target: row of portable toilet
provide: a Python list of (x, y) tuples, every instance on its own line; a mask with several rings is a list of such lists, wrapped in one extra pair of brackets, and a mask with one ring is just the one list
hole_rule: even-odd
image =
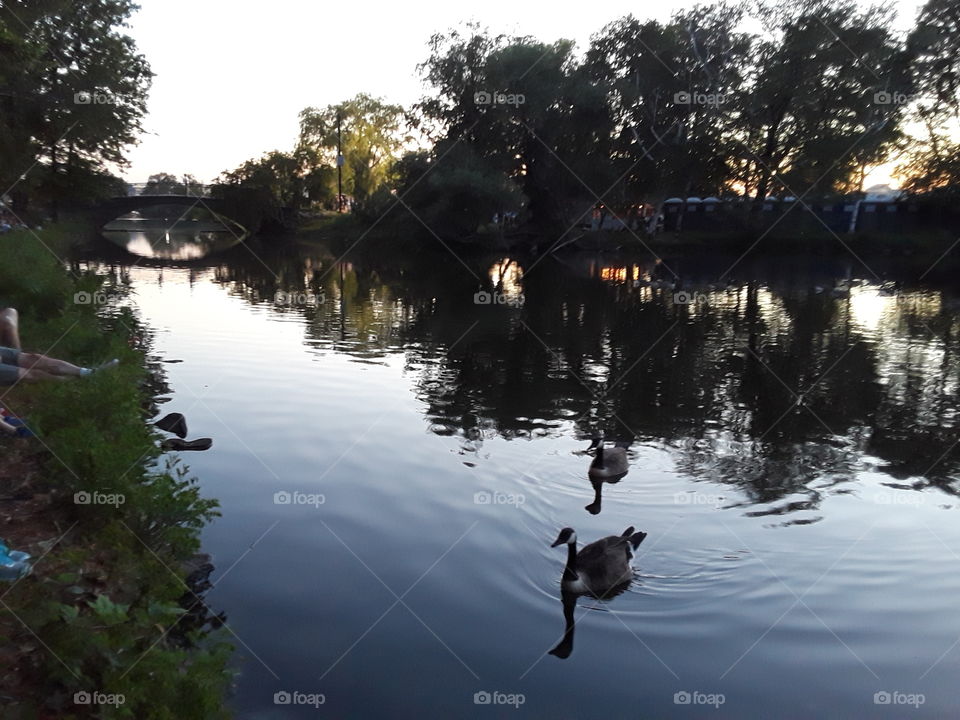
[[(834, 232), (866, 231), (905, 232), (924, 224), (924, 218), (919, 217), (916, 203), (900, 200), (837, 200), (832, 202), (816, 201), (797, 202), (794, 196), (780, 198), (772, 196), (765, 199), (761, 209), (767, 222), (776, 222), (785, 212), (791, 215), (790, 227), (799, 222), (796, 229), (809, 224), (811, 230), (821, 230), (825, 227)], [(730, 231), (741, 227), (744, 219), (744, 204), (752, 202), (743, 200), (723, 201), (713, 197), (701, 199), (696, 197), (687, 199), (682, 224), (684, 230)], [(679, 222), (684, 201), (680, 198), (670, 198), (664, 202), (664, 230), (675, 230)]]
[[(694, 212), (702, 207), (704, 211), (709, 212), (715, 210), (718, 205), (722, 203), (727, 204), (731, 203), (753, 202), (748, 200), (723, 201), (715, 197), (700, 198), (696, 197), (688, 197), (685, 202), (682, 198), (670, 198), (664, 201), (664, 208), (674, 212), (686, 202), (688, 212)], [(776, 203), (782, 202), (789, 203), (795, 202), (796, 198), (792, 196), (787, 196), (782, 199), (771, 195), (764, 200), (764, 210), (771, 210), (775, 207)]]

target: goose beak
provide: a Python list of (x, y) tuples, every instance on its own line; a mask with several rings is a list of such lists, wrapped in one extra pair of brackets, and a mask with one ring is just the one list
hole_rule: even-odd
[(558, 546), (564, 544), (564, 541), (559, 538), (551, 544), (551, 548), (557, 547)]

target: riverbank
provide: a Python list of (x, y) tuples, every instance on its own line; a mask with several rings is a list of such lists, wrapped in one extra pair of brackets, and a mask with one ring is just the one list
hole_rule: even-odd
[(485, 234), (462, 240), (439, 239), (411, 217), (411, 223), (396, 220), (391, 212), (383, 221), (367, 222), (353, 215), (327, 216), (303, 224), (297, 232), (300, 240), (325, 242), (344, 250), (361, 240), (368, 245), (385, 244), (394, 249), (410, 250), (426, 244), (440, 246), (442, 241), (458, 252), (504, 250), (535, 255), (584, 251), (612, 252), (638, 250), (660, 254), (693, 256), (718, 252), (780, 257), (785, 255), (836, 256), (853, 254), (865, 260), (883, 257), (906, 257), (926, 268), (943, 256), (958, 239), (956, 233), (946, 229), (906, 233), (878, 232), (832, 233), (825, 229), (794, 228), (787, 225), (762, 233), (691, 230), (679, 233), (665, 232), (652, 236), (632, 231), (597, 231), (575, 228), (553, 235), (521, 231), (505, 234)]
[(0, 678), (4, 718), (87, 717), (200, 718), (227, 717), (222, 705), (230, 680), (227, 665), (231, 649), (219, 634), (204, 626), (203, 603), (185, 583), (199, 548), (199, 530), (216, 515), (217, 502), (201, 497), (196, 482), (175, 458), (161, 456), (158, 434), (147, 422), (162, 374), (149, 356), (151, 337), (127, 302), (122, 276), (106, 278), (68, 270), (60, 260), (71, 243), (71, 232), (59, 227), (39, 233), (16, 232), (0, 236), (0, 305), (19, 307), (24, 347), (88, 366), (119, 357), (120, 367), (72, 381), (1, 389), (2, 400), (11, 412), (27, 419), (36, 439), (0, 438), (0, 511), (4, 520), (1, 538), (11, 547), (33, 555), (33, 574), (0, 587), (0, 632), (4, 673)]

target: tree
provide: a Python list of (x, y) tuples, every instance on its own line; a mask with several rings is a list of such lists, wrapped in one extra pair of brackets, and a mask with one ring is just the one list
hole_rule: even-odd
[(192, 174), (186, 174), (179, 178), (169, 173), (162, 172), (150, 176), (143, 190), (142, 195), (202, 195), (203, 186)]
[(259, 159), (246, 161), (235, 170), (222, 173), (218, 184), (222, 186), (235, 186), (258, 190), (277, 207), (300, 207), (303, 199), (303, 165), (296, 155), (275, 150), (265, 154)]
[[(498, 172), (523, 192), (532, 219), (544, 227), (567, 227), (593, 202), (594, 192), (603, 192), (609, 171), (606, 161), (609, 123), (603, 93), (575, 61), (571, 41), (544, 44), (527, 37), (492, 36), (470, 24), (468, 36), (456, 31), (430, 39), (430, 55), (419, 69), (436, 93), (419, 102), (420, 123), (437, 143), (437, 173), (449, 163), (445, 153), (456, 147), (459, 153), (464, 147), (470, 171), (479, 188), (490, 188), (488, 179)], [(521, 197), (510, 191), (504, 197)]]
[(3, 129), (10, 131), (10, 144), (4, 143), (0, 179), (12, 182), (42, 156), (48, 168), (42, 189), (55, 205), (58, 199), (68, 195), (82, 177), (90, 177), (110, 165), (125, 165), (125, 149), (136, 141), (146, 109), (146, 99), (152, 76), (145, 58), (137, 52), (133, 40), (122, 32), (128, 17), (138, 7), (129, 0), (41, 0), (37, 2), (6, 2), (0, 18), (0, 56), (4, 61), (0, 74), (0, 94), (5, 105)]
[(757, 17), (767, 29), (756, 45), (734, 137), (744, 147), (739, 174), (743, 188), (759, 202), (772, 192), (803, 193), (849, 189), (853, 178), (868, 165), (880, 162), (900, 138), (899, 125), (905, 111), (904, 99), (909, 89), (906, 56), (890, 31), (891, 13), (883, 8), (861, 9), (850, 0), (781, 0), (776, 4), (762, 4)]
[(752, 40), (735, 30), (742, 19), (742, 12), (733, 6), (719, 5), (677, 14), (666, 25), (653, 21), (640, 22), (630, 15), (607, 25), (593, 40), (585, 62), (590, 72), (606, 87), (614, 125), (611, 159), (623, 188), (622, 195), (627, 202), (647, 201), (657, 206), (653, 223), (665, 198), (674, 195), (719, 194), (730, 179), (729, 159), (738, 153), (731, 137), (736, 119), (736, 99), (743, 89), (743, 72), (748, 64)]
[(298, 151), (317, 160), (313, 167), (336, 165), (339, 128), (344, 158), (344, 191), (358, 200), (363, 200), (385, 182), (392, 163), (396, 158), (406, 139), (401, 132), (404, 115), (401, 106), (388, 104), (377, 98), (362, 93), (349, 100), (321, 109), (309, 107), (300, 113), (300, 135)]
[(916, 27), (909, 40), (909, 46), (913, 60), (912, 69), (918, 96), (913, 116), (924, 128), (925, 136), (915, 140), (906, 162), (899, 170), (908, 177), (904, 186), (913, 193), (960, 193), (960, 72), (960, 6), (949, 0), (928, 0), (919, 13)]
[[(494, 215), (523, 207), (523, 197), (517, 184), (475, 154), (469, 145), (458, 144), (447, 147), (443, 143), (439, 146), (445, 153), (442, 162), (428, 153), (414, 153), (406, 156), (399, 162), (397, 193), (414, 212), (418, 221), (423, 223), (440, 236), (463, 237), (474, 234), (480, 226), (490, 223)], [(407, 214), (405, 209), (395, 210), (395, 217)]]
[[(36, 43), (30, 43), (21, 28), (9, 12), (0, 12), (0, 185), (4, 191), (18, 181), (20, 175), (30, 168), (40, 149), (34, 134), (42, 123), (42, 107), (33, 89), (34, 69), (40, 63), (40, 49)], [(32, 22), (33, 13), (26, 14), (26, 22)]]

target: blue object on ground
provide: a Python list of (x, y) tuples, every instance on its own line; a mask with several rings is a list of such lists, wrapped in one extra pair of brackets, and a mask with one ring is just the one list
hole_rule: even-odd
[(16, 436), (22, 438), (33, 438), (37, 436), (27, 427), (24, 421), (17, 417), (9, 415), (2, 417), (3, 421), (17, 429)]
[(32, 568), (29, 562), (31, 555), (20, 551), (12, 551), (0, 540), (0, 580), (16, 580), (30, 573)]

